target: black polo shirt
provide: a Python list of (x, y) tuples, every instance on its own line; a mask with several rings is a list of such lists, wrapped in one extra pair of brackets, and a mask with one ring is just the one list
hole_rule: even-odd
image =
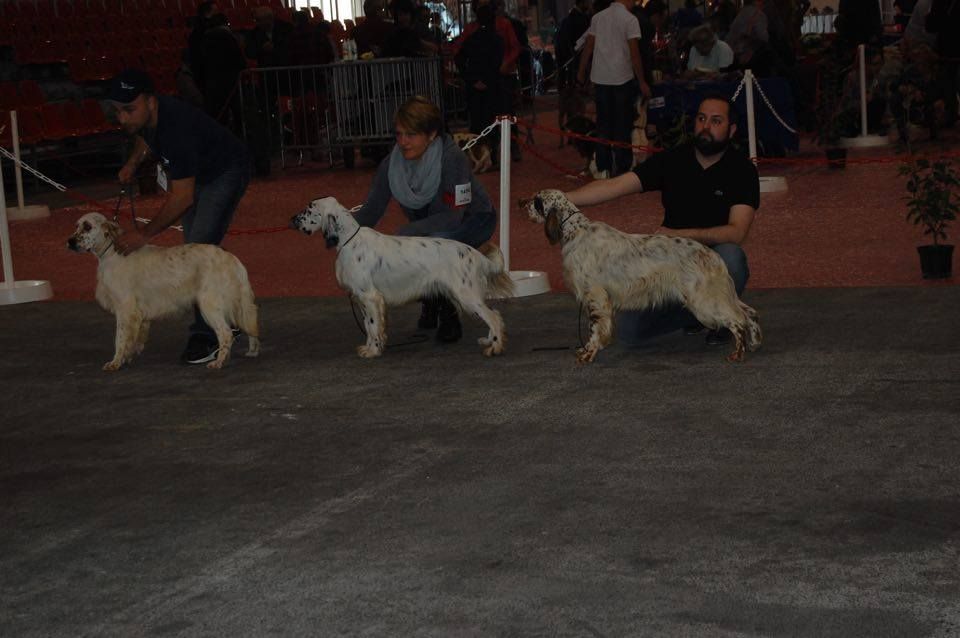
[(158, 96), (158, 118), (156, 130), (144, 130), (144, 138), (153, 153), (161, 159), (169, 179), (174, 180), (194, 177), (199, 185), (208, 184), (229, 169), (249, 167), (250, 161), (246, 147), (235, 135), (204, 112), (189, 104), (171, 96)]
[(728, 224), (730, 208), (735, 205), (744, 204), (757, 209), (759, 205), (759, 179), (757, 169), (747, 156), (729, 147), (718, 162), (705, 169), (698, 163), (693, 144), (687, 144), (654, 154), (634, 169), (641, 182), (644, 192), (660, 190), (662, 194), (661, 199), (665, 210), (663, 227), (676, 229), (691, 228), (709, 228)]

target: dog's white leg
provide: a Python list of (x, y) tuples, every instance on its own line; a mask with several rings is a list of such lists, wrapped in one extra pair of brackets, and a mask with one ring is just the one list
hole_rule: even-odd
[(142, 320), (139, 325), (139, 329), (136, 336), (135, 343), (135, 349), (134, 354), (138, 355), (142, 353), (148, 338), (151, 322), (147, 320)]
[(603, 287), (595, 286), (588, 291), (584, 301), (588, 308), (591, 335), (585, 347), (578, 350), (577, 355), (577, 363), (589, 363), (593, 361), (599, 351), (609, 344), (612, 337), (612, 305), (607, 292)]
[(488, 336), (478, 339), (478, 344), (484, 347), (483, 354), (488, 357), (501, 354), (506, 346), (505, 341), (504, 324), (500, 313), (489, 308), (482, 299), (468, 299), (460, 298), (460, 304), (467, 310), (474, 313), (489, 327)]
[(142, 316), (134, 309), (122, 307), (116, 310), (116, 320), (115, 351), (113, 359), (103, 366), (104, 371), (113, 371), (117, 370), (132, 357), (135, 341)]
[(248, 338), (248, 349), (244, 356), (248, 357), (258, 357), (260, 347), (259, 332), (258, 309), (254, 301), (252, 290), (248, 290), (243, 293), (243, 298), (240, 302), (240, 310), (238, 320), (238, 327)]
[(223, 367), (231, 353), (233, 338), (232, 329), (226, 318), (227, 310), (224, 306), (224, 301), (219, 294), (200, 294), (196, 300), (197, 305), (204, 320), (216, 334), (218, 342), (218, 348), (217, 357), (206, 365), (211, 369), (218, 369)]
[(696, 294), (687, 295), (686, 306), (702, 324), (714, 329), (724, 327), (731, 331), (735, 343), (733, 351), (727, 358), (730, 362), (742, 362), (744, 357), (748, 315), (741, 308), (732, 283), (724, 272), (725, 281), (717, 278), (696, 289)]
[(363, 323), (367, 336), (366, 343), (357, 348), (358, 355), (364, 358), (372, 358), (381, 356), (386, 345), (386, 324), (385, 301), (379, 291), (374, 290), (355, 297), (362, 309), (364, 318)]

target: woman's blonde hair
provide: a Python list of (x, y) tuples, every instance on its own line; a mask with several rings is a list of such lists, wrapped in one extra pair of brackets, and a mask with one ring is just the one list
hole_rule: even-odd
[(396, 124), (415, 133), (428, 134), (440, 132), (443, 123), (440, 109), (427, 98), (420, 96), (414, 96), (401, 105), (397, 111), (394, 120)]

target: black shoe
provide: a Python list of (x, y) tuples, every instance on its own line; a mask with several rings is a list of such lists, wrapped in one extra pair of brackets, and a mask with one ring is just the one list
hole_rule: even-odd
[(193, 365), (207, 363), (214, 360), (218, 356), (219, 346), (215, 340), (212, 342), (209, 336), (200, 334), (195, 334), (191, 336), (185, 349), (181, 356), (181, 362), (187, 364)]
[(706, 336), (706, 340), (707, 345), (714, 346), (723, 345), (729, 343), (732, 339), (732, 333), (727, 329), (723, 328), (718, 330), (710, 330)]
[(441, 299), (439, 303), (439, 324), (436, 335), (437, 340), (442, 343), (453, 343), (459, 341), (462, 336), (462, 327), (456, 309), (450, 302), (445, 299)]
[(701, 333), (704, 329), (703, 325), (699, 323), (695, 323), (684, 327), (684, 334), (688, 336), (696, 335)]
[(421, 330), (431, 330), (437, 328), (438, 320), (438, 304), (436, 298), (429, 298), (421, 300), (421, 314), (418, 320), (417, 327)]

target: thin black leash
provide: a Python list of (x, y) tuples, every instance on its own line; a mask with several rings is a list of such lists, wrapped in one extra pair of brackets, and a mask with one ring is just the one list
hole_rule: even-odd
[(125, 195), (129, 195), (130, 207), (131, 215), (134, 228), (139, 230), (139, 226), (135, 212), (134, 203), (134, 198), (132, 189), (128, 191), (126, 185), (121, 184), (113, 217), (113, 221), (119, 224), (119, 213), (122, 202)]

